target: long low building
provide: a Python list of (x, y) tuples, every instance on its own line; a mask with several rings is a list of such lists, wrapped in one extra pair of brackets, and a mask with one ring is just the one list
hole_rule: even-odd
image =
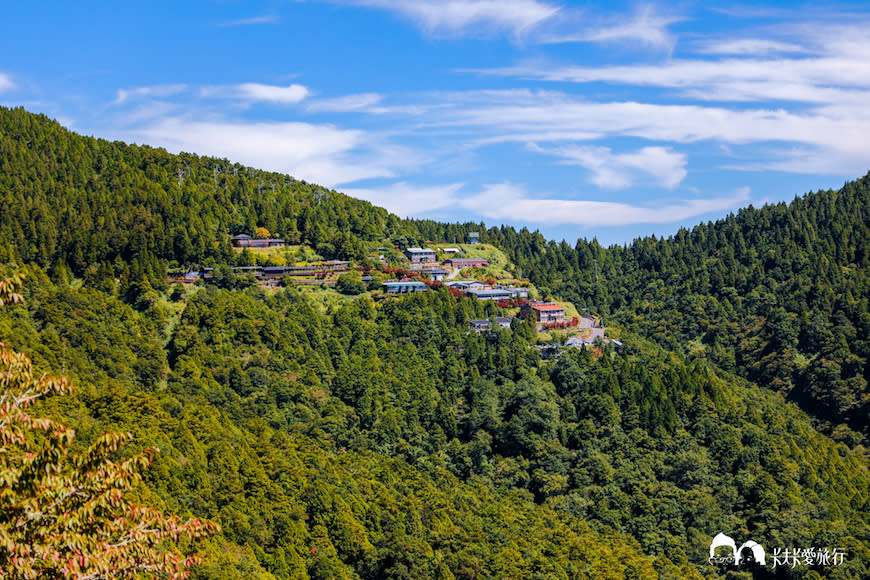
[(475, 288), (466, 290), (466, 296), (475, 298), (480, 301), (493, 300), (493, 301), (504, 300), (510, 300), (512, 296), (511, 292), (507, 289), (502, 288), (474, 289)]
[(285, 247), (285, 240), (283, 239), (272, 238), (266, 239), (253, 238), (246, 234), (239, 234), (231, 238), (232, 246), (244, 248)]
[(527, 288), (521, 288), (497, 286), (493, 288), (487, 287), (473, 287), (465, 289), (466, 296), (473, 297), (480, 301), (489, 300), (495, 300), (493, 301), (524, 299), (528, 298), (529, 292)]
[(490, 286), (481, 282), (473, 280), (452, 280), (444, 282), (444, 285), (451, 288), (454, 288), (461, 291), (466, 291), (470, 289), (476, 289), (489, 288)]
[(456, 269), (460, 269), (470, 267), (480, 267), (485, 268), (489, 266), (488, 260), (480, 258), (451, 258), (444, 261), (445, 266)]
[(424, 292), (428, 290), (428, 286), (422, 282), (413, 280), (407, 281), (390, 280), (382, 283), (385, 292), (392, 294), (399, 294), (419, 292)]
[[(472, 330), (478, 333), (492, 329), (492, 319), (484, 319), (480, 320), (468, 320)], [(495, 324), (499, 327), (505, 329), (510, 329), (514, 317), (495, 317)]]
[[(232, 267), (232, 271), (237, 274), (245, 274), (257, 277), (274, 278), (286, 276), (300, 276), (311, 275), (324, 272), (337, 272), (347, 270), (350, 263), (347, 261), (333, 260), (306, 266), (238, 266)], [(204, 277), (210, 277), (214, 269), (210, 267), (202, 269)]]

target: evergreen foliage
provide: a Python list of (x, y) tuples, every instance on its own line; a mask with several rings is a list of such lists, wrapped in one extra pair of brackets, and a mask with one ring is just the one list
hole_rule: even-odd
[[(596, 241), (578, 241), (575, 246), (546, 240), (538, 233), (504, 227), (487, 229), (487, 240), (501, 247), (539, 288), (605, 315), (608, 322), (630, 327), (659, 343), (665, 349), (708, 359), (717, 366), (784, 395), (817, 419), (820, 427), (853, 444), (862, 438), (845, 427), (870, 436), (870, 314), (867, 309), (870, 298), (870, 174), (835, 191), (810, 193), (789, 203), (744, 209), (719, 221), (681, 230), (669, 238), (641, 237), (628, 246), (601, 247)], [(414, 223), (424, 237), (436, 238), (481, 229), (480, 224), (447, 225), (423, 221)]]
[[(153, 449), (119, 462), (113, 457), (121, 446), (132, 438), (130, 433), (105, 433), (83, 451), (74, 450), (75, 431), (62, 423), (46, 418), (37, 418), (27, 411), (45, 396), (71, 393), (71, 385), (66, 377), (35, 376), (30, 359), (0, 343), (0, 578), (84, 578), (103, 579), (140, 578), (143, 574), (153, 577), (187, 578), (189, 567), (199, 561), (198, 556), (186, 556), (179, 551), (166, 549), (165, 542), (211, 535), (220, 529), (212, 522), (164, 516), (159, 510), (134, 504), (131, 499), (143, 471), (153, 461)], [(21, 300), (14, 288), (24, 281), (20, 275), (0, 281), (0, 307)]]
[[(717, 577), (722, 572), (706, 564), (711, 537), (721, 531), (774, 546), (845, 547), (846, 563), (813, 571), (832, 578), (870, 577), (870, 476), (861, 431), (867, 427), (867, 177), (836, 192), (813, 193), (791, 203), (755, 209), (663, 239), (645, 238), (625, 247), (603, 248), (594, 241), (559, 245), (527, 230), (400, 220), (382, 210), (311, 185), (220, 161), (77, 137), (44, 118), (6, 109), (0, 115), (0, 258), (27, 265), (26, 309), (0, 312), (0, 339), (31, 354), (36, 369), (69, 373), (79, 386), (78, 395), (46, 401), (44, 412), (77, 428), (79, 445), (91, 445), (107, 430), (135, 432), (133, 447), (160, 447), (141, 493), (170, 513), (219, 521), (223, 531), (205, 544), (206, 563), (194, 573), (201, 578), (530, 578)], [(454, 296), (446, 288), (374, 301), (355, 274), (345, 276), (338, 290), (263, 289), (233, 274), (229, 235), (263, 226), (273, 236), (308, 244), (325, 257), (356, 258), (368, 242), (413, 246), (418, 239), (463, 240), (469, 230), (504, 250), (540, 290), (591, 309), (619, 328), (624, 348), (577, 349), (544, 361), (532, 346), (537, 338), (528, 323), (476, 335), (467, 322), (499, 315), (497, 305)], [(216, 264), (213, 284), (168, 290), (162, 269), (170, 262)], [(67, 210), (87, 217), (78, 232), (60, 224)], [(157, 230), (136, 238), (138, 224), (159, 222)], [(31, 220), (37, 204), (50, 225)]]

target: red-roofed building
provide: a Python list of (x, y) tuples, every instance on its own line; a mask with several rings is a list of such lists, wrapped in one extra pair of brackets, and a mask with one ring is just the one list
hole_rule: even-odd
[(460, 269), (470, 267), (480, 267), (485, 268), (489, 266), (488, 260), (476, 258), (452, 258), (444, 261), (445, 266), (456, 269)]
[(534, 302), (530, 302), (522, 305), (520, 313), (522, 317), (534, 316), (537, 321), (543, 323), (564, 321), (565, 313), (564, 308), (554, 303)]

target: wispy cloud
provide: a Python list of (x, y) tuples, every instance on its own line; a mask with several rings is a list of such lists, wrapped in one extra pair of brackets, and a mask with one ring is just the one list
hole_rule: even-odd
[(735, 144), (766, 141), (787, 141), (866, 150), (867, 146), (860, 135), (862, 131), (870, 130), (870, 120), (837, 118), (816, 113), (795, 113), (780, 109), (734, 109), (693, 105), (673, 105), (636, 102), (591, 102), (566, 95), (560, 95), (512, 105), (498, 103), (451, 110), (442, 116), (441, 122), (446, 125), (483, 128), (496, 134), (504, 135), (506, 140), (533, 140), (530, 136), (545, 134), (552, 140), (575, 140), (577, 135), (638, 137), (653, 141), (689, 143), (704, 140), (716, 140)]
[(342, 129), (329, 125), (319, 125), (295, 122), (248, 122), (225, 120), (196, 120), (189, 117), (169, 117), (125, 130), (124, 137), (133, 141), (143, 141), (176, 152), (185, 151), (226, 158), (263, 169), (287, 173), (328, 186), (332, 186), (364, 179), (394, 177), (399, 169), (405, 170), (417, 160), (403, 150), (379, 142), (377, 138), (363, 131)]
[(230, 27), (245, 26), (265, 24), (271, 24), (279, 22), (279, 18), (273, 14), (268, 15), (264, 15), (246, 18), (227, 21), (219, 23), (218, 26), (223, 27)]
[(561, 22), (554, 28), (558, 30), (542, 34), (541, 43), (592, 42), (613, 44), (629, 41), (643, 46), (671, 50), (676, 42), (676, 37), (669, 30), (670, 25), (682, 21), (681, 17), (661, 13), (654, 5), (642, 5), (633, 15), (624, 15), (612, 16), (598, 23), (589, 25), (589, 15), (576, 13), (573, 19), (584, 23), (575, 26), (575, 31), (564, 33), (565, 23)]
[(188, 86), (185, 84), (168, 84), (164, 85), (160, 85), (139, 87), (130, 89), (118, 89), (115, 104), (123, 104), (129, 100), (146, 97), (153, 98), (165, 98), (179, 94), (187, 90)]
[(572, 145), (549, 149), (542, 148), (536, 145), (530, 145), (531, 150), (564, 158), (562, 163), (580, 165), (590, 172), (590, 182), (604, 189), (624, 189), (643, 181), (647, 182), (652, 181), (657, 184), (671, 189), (679, 185), (686, 175), (687, 156), (665, 147), (645, 147), (638, 150), (624, 153), (614, 153), (609, 147), (583, 146)]
[(515, 35), (522, 35), (530, 29), (555, 16), (560, 10), (559, 6), (535, 0), (344, 0), (345, 3), (382, 9), (395, 13), (412, 21), (428, 34), (436, 36), (470, 35), (477, 36), (506, 31)]
[(620, 226), (636, 224), (662, 224), (675, 223), (712, 212), (722, 212), (739, 207), (749, 201), (749, 188), (743, 188), (726, 197), (686, 200), (668, 203), (657, 203), (654, 207), (611, 202), (544, 198), (544, 199), (531, 198), (523, 187), (505, 183), (487, 186), (483, 192), (466, 200), (463, 205), (490, 219), (497, 219), (517, 223), (566, 224), (582, 226)]
[[(800, 164), (791, 162), (793, 156), (786, 144), (809, 151), (821, 158), (839, 160), (826, 168), (818, 163), (809, 165), (823, 174), (860, 174), (866, 171), (870, 148), (866, 135), (870, 130), (870, 113), (864, 104), (870, 97), (866, 90), (816, 87), (809, 93), (819, 101), (809, 110), (787, 110), (778, 103), (775, 108), (757, 107), (753, 108), (680, 104), (681, 98), (673, 104), (638, 102), (597, 102), (564, 93), (515, 94), (512, 102), (478, 93), (467, 97), (452, 96), (451, 107), (430, 113), (426, 120), (442, 131), (453, 129), (458, 134), (475, 134), (474, 141), (480, 146), (501, 143), (537, 143), (544, 149), (553, 152), (546, 144), (610, 139), (618, 137), (640, 138), (651, 142), (649, 146), (666, 148), (672, 144), (708, 141), (731, 145), (766, 144), (767, 148), (757, 152), (755, 167), (792, 171), (800, 168)], [(580, 148), (577, 163), (591, 170), (598, 165), (596, 149)], [(619, 183), (598, 174), (596, 184)], [(677, 176), (677, 163), (669, 165), (667, 175)], [(723, 90), (740, 90), (739, 84), (734, 86)], [(674, 183), (663, 178), (658, 183)], [(679, 161), (675, 156), (665, 157), (673, 161)], [(770, 91), (787, 89), (770, 87)]]
[(446, 208), (465, 210), (492, 220), (501, 220), (508, 223), (589, 226), (621, 226), (637, 224), (664, 224), (675, 223), (713, 212), (722, 212), (735, 209), (749, 201), (750, 188), (741, 188), (729, 195), (720, 197), (689, 199), (658, 204), (651, 206), (621, 203), (531, 196), (526, 187), (508, 182), (486, 185), (479, 191), (470, 193), (463, 190), (464, 185), (460, 183), (431, 186), (418, 186), (404, 181), (379, 188), (344, 190), (348, 195), (370, 201), (404, 217), (421, 217), (437, 213)]
[(255, 83), (246, 83), (235, 86), (242, 99), (258, 102), (269, 102), (281, 104), (295, 104), (300, 102), (306, 98), (309, 94), (308, 88), (302, 85), (297, 84), (293, 84), (286, 86), (278, 86)]
[(328, 112), (342, 113), (347, 112), (356, 112), (369, 110), (375, 105), (381, 102), (382, 96), (376, 93), (362, 93), (327, 99), (319, 99), (312, 102), (306, 107), (308, 111), (317, 113)]
[(0, 72), (0, 93), (10, 90), (15, 87), (15, 83), (12, 80), (9, 75), (4, 73)]
[(547, 44), (573, 43), (577, 42), (614, 44), (619, 43), (646, 47), (672, 49), (677, 39), (668, 29), (670, 25), (682, 21), (682, 17), (664, 13), (654, 4), (640, 4), (633, 14), (611, 13), (600, 13), (539, 0), (326, 0), (331, 2), (385, 10), (411, 21), (429, 35), (439, 37), (463, 36), (484, 37), (497, 33), (507, 33), (524, 42)]
[(541, 61), (509, 67), (476, 71), (486, 74), (540, 81), (578, 83), (604, 83), (629, 87), (652, 87), (679, 90), (679, 95), (693, 99), (744, 102), (779, 101), (801, 103), (836, 103), (851, 91), (862, 91), (861, 97), (866, 101), (870, 87), (870, 35), (865, 24), (824, 26), (818, 30), (802, 27), (792, 31), (799, 39), (790, 40), (747, 38), (704, 40), (695, 43), (697, 58), (683, 58), (623, 65), (602, 65), (598, 66), (549, 64)]
[(700, 43), (697, 52), (702, 54), (723, 55), (737, 55), (757, 57), (772, 54), (805, 53), (811, 52), (808, 48), (796, 43), (784, 42), (763, 38), (729, 38), (725, 39), (704, 40)]
[(851, 87), (870, 88), (870, 53), (811, 58), (741, 59), (703, 60), (675, 60), (662, 64), (589, 67), (585, 66), (563, 66), (547, 67), (540, 64), (480, 71), (489, 74), (558, 82), (584, 83), (601, 82), (621, 85), (688, 89), (694, 96), (705, 90), (738, 85), (744, 88), (745, 93), (735, 93), (735, 100), (778, 100), (789, 94), (775, 88), (779, 85), (810, 89), (806, 92), (792, 91), (788, 97), (790, 101), (813, 101), (817, 89), (829, 87)]
[(463, 186), (462, 182), (443, 185), (429, 186), (419, 186), (402, 181), (380, 188), (347, 188), (342, 191), (353, 197), (371, 202), (392, 212), (401, 217), (412, 217), (454, 206), (460, 204), (462, 196), (458, 193)]

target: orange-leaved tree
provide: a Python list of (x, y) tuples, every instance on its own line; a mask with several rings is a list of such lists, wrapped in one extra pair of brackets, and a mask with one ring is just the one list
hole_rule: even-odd
[[(133, 437), (128, 433), (107, 433), (82, 452), (73, 450), (74, 430), (54, 420), (32, 416), (27, 410), (43, 396), (71, 393), (71, 384), (65, 376), (35, 375), (30, 358), (0, 343), (0, 579), (23, 578), (120, 579), (146, 576), (184, 578), (199, 559), (196, 555), (188, 556), (168, 546), (170, 541), (207, 536), (219, 531), (217, 524), (207, 521), (167, 516), (156, 509), (132, 504), (128, 497), (153, 459), (154, 449), (121, 461), (115, 458), (116, 450)], [(23, 300), (18, 292), (24, 276), (17, 275), (0, 282), (0, 307)]]

